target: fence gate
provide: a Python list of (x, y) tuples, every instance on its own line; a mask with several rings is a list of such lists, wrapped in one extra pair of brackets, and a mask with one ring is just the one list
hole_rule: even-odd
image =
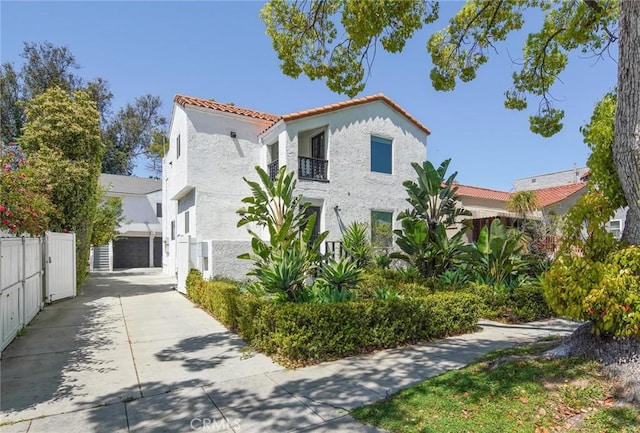
[(176, 239), (178, 240), (177, 245), (177, 290), (182, 293), (186, 293), (186, 278), (191, 267), (190, 262), (190, 236), (181, 236)]
[(46, 269), (45, 273), (46, 277), (46, 301), (50, 303), (57, 300), (76, 296), (76, 274), (75, 251), (75, 233), (58, 233), (46, 232), (46, 252), (45, 259)]

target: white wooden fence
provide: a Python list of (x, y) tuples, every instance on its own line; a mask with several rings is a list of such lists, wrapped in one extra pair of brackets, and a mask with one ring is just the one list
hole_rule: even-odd
[(10, 238), (0, 237), (0, 351), (4, 349), (15, 337), (20, 329), (27, 325), (37, 314), (46, 302), (52, 302), (59, 299), (75, 296), (76, 289), (75, 244), (75, 234), (48, 233), (42, 238), (32, 238), (16, 237)]

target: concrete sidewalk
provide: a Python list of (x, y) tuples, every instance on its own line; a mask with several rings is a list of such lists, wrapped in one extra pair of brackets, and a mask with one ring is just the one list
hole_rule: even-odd
[(317, 432), (374, 432), (375, 428), (357, 423), (346, 413), (349, 409), (376, 401), (400, 389), (451, 369), (460, 368), (476, 357), (492, 350), (544, 336), (568, 334), (576, 327), (573, 323), (557, 320), (514, 326), (482, 321), (482, 332), (445, 339), (437, 342), (378, 352), (295, 370), (286, 370), (263, 355), (248, 352), (241, 340), (172, 289), (172, 280), (151, 269), (91, 275), (81, 296), (48, 307), (36, 317), (23, 336), (14, 341), (1, 355), (0, 432), (174, 432), (187, 431), (250, 432), (292, 431)]

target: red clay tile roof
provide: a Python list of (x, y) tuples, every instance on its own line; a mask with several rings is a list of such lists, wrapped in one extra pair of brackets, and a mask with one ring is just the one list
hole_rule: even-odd
[(506, 201), (510, 198), (510, 193), (508, 192), (483, 188), (472, 186), (457, 184), (454, 185), (458, 187), (457, 195), (465, 197), (488, 199), (500, 201)]
[(432, 132), (420, 122), (401, 107), (383, 94), (379, 93), (374, 95), (364, 97), (327, 105), (302, 111), (287, 114), (282, 116), (282, 119), (286, 121), (296, 120), (302, 118), (330, 112), (376, 101), (383, 101), (392, 108), (411, 122), (417, 127), (428, 135)]
[(429, 129), (406, 111), (390, 99), (381, 93), (373, 95), (346, 101), (288, 114), (281, 116), (221, 103), (204, 99), (181, 95), (176, 95), (174, 101), (181, 106), (190, 105), (225, 112), (242, 115), (271, 122), (263, 132), (263, 133), (280, 120), (291, 121), (310, 116), (326, 113), (345, 108), (376, 101), (382, 101), (384, 102), (428, 135), (431, 133)]
[[(545, 207), (559, 202), (568, 198), (586, 187), (586, 182), (577, 183), (534, 190), (536, 194), (537, 199), (540, 206)], [(508, 201), (511, 193), (503, 191), (489, 189), (466, 185), (456, 184), (458, 186), (457, 195), (464, 197), (468, 197), (494, 200), (501, 201)]]
[(578, 183), (539, 189), (535, 190), (539, 205), (545, 207), (559, 202), (569, 197), (586, 187), (587, 183), (583, 182)]
[(235, 106), (234, 105), (224, 104), (204, 99), (181, 95), (176, 95), (174, 101), (178, 104), (184, 107), (186, 105), (191, 105), (203, 108), (246, 116), (271, 122), (272, 124), (276, 122), (280, 119), (280, 116), (275, 115), (258, 111)]

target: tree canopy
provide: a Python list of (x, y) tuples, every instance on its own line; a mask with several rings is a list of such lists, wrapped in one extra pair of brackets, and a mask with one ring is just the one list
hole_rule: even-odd
[(107, 80), (100, 77), (87, 81), (78, 74), (79, 66), (73, 53), (66, 47), (57, 46), (47, 42), (40, 43), (25, 43), (22, 55), (24, 62), (20, 70), (16, 70), (13, 63), (7, 62), (0, 67), (0, 126), (1, 140), (4, 145), (18, 139), (26, 121), (24, 109), (26, 103), (51, 88), (55, 87), (71, 95), (78, 90), (86, 91), (99, 113), (101, 136), (105, 146), (104, 160), (102, 164), (102, 172), (114, 174), (131, 175), (134, 169), (136, 156), (148, 154), (148, 147), (152, 145), (154, 133), (164, 131), (166, 121), (160, 113), (161, 101), (159, 97), (148, 94), (140, 97), (114, 113), (111, 107), (113, 96)]
[(26, 122), (18, 143), (28, 156), (28, 160), (35, 174), (34, 179), (40, 183), (39, 191), (48, 191), (52, 207), (49, 217), (51, 231), (71, 231), (76, 233), (76, 258), (78, 283), (84, 282), (94, 219), (96, 213), (98, 197), (98, 180), (104, 148), (100, 135), (99, 116), (96, 106), (87, 92), (80, 90), (70, 94), (60, 87), (52, 87), (45, 92), (31, 99), (25, 106), (25, 114)]
[[(561, 131), (564, 112), (550, 94), (551, 87), (556, 83), (568, 64), (570, 52), (575, 51), (594, 56), (605, 56), (612, 43), (619, 45), (616, 132), (612, 151), (615, 170), (630, 208), (623, 237), (631, 243), (640, 244), (640, 139), (637, 134), (640, 123), (640, 31), (637, 24), (640, 19), (640, 2), (607, 0), (467, 0), (444, 28), (432, 33), (427, 43), (433, 66), (430, 76), (434, 89), (444, 91), (453, 91), (458, 83), (474, 80), (479, 68), (488, 61), (492, 51), (513, 32), (524, 28), (527, 12), (536, 11), (543, 13), (542, 27), (528, 35), (510, 88), (505, 89), (505, 108), (523, 111), (533, 106), (529, 118), (531, 131), (547, 137)], [(353, 96), (363, 90), (378, 46), (391, 53), (401, 52), (406, 41), (425, 25), (436, 21), (439, 13), (438, 3), (424, 0), (365, 2), (358, 0), (321, 0), (312, 2), (302, 1), (271, 0), (262, 9), (261, 14), (284, 73), (295, 78), (303, 73), (312, 79), (324, 79), (331, 90)]]

